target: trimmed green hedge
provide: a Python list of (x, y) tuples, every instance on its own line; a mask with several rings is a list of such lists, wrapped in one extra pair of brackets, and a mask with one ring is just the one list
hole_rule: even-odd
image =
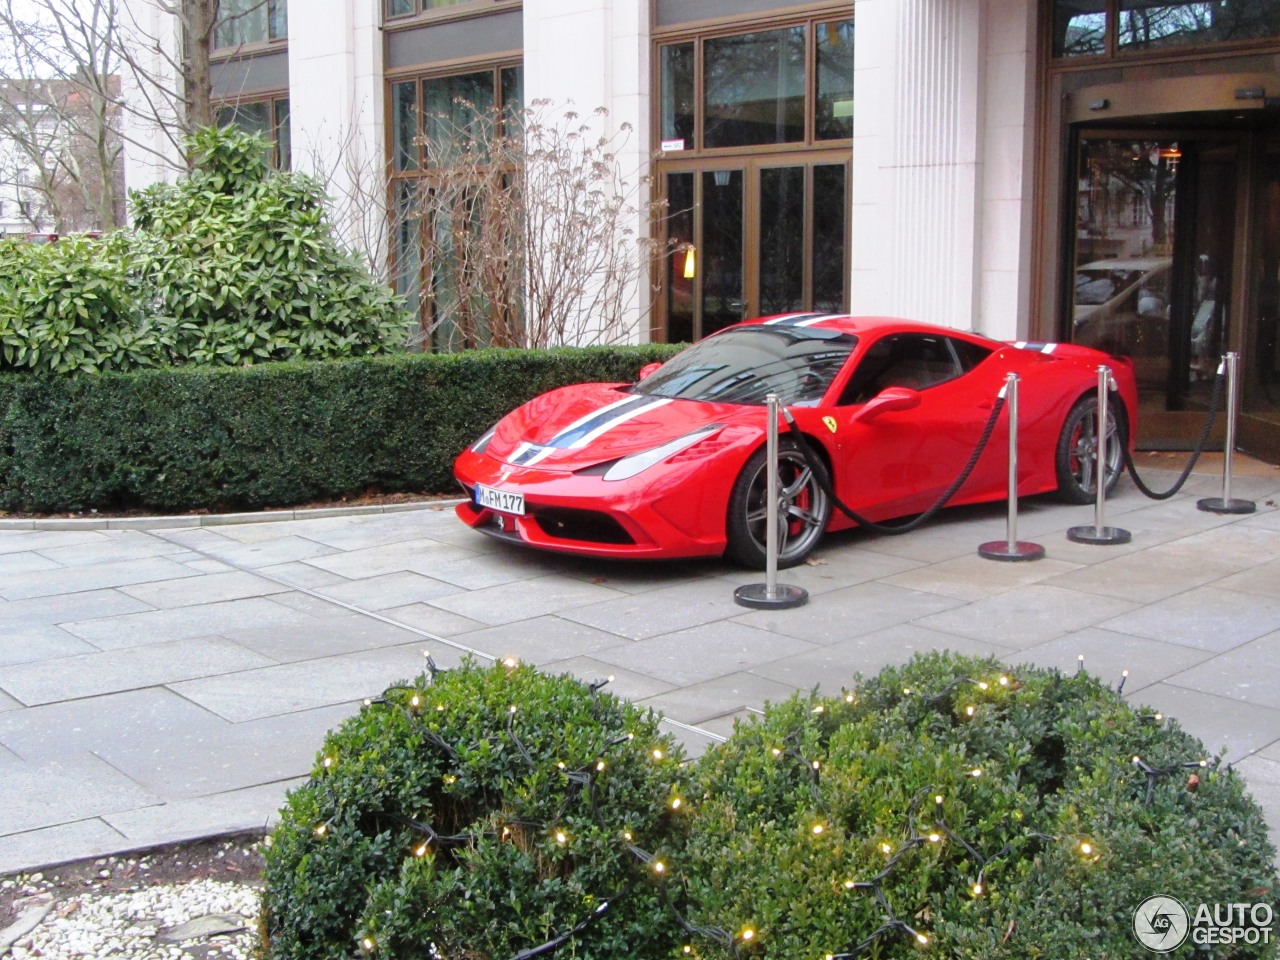
[(34, 512), (137, 508), (164, 511), (243, 509), (290, 505), (377, 488), (382, 491), (453, 491), (451, 464), (459, 452), (504, 414), (543, 391), (572, 382), (633, 380), (642, 365), (674, 355), (678, 346), (648, 345), (539, 351), (488, 350), (449, 355), (420, 354), (341, 361), (275, 364), (230, 369), (188, 368), (69, 378), (15, 375), (0, 376), (0, 510)]

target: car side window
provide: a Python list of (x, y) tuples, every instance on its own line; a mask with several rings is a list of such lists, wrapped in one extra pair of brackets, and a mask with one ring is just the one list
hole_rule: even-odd
[(954, 378), (972, 367), (962, 367), (949, 337), (920, 334), (898, 334), (882, 338), (868, 348), (844, 389), (838, 403), (846, 406), (866, 402), (888, 387), (904, 387), (920, 390)]

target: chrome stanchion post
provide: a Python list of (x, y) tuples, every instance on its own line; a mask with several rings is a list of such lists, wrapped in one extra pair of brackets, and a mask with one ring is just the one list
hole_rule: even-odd
[(1218, 498), (1205, 498), (1198, 501), (1197, 505), (1200, 510), (1222, 514), (1247, 514), (1256, 511), (1256, 502), (1249, 500), (1232, 498), (1232, 459), (1234, 451), (1239, 399), (1238, 370), (1238, 353), (1230, 352), (1225, 355), (1226, 381), (1228, 400), (1226, 433), (1224, 445), (1224, 463), (1222, 496)]
[(797, 586), (777, 583), (777, 564), (779, 521), (778, 458), (778, 424), (780, 405), (778, 395), (770, 393), (766, 398), (767, 415), (766, 452), (766, 541), (765, 545), (766, 563), (766, 583), (743, 585), (735, 590), (735, 601), (740, 605), (760, 609), (792, 608), (802, 605), (808, 600), (808, 592)]
[(1131, 533), (1121, 528), (1105, 526), (1105, 503), (1107, 480), (1107, 426), (1109, 418), (1109, 391), (1113, 384), (1110, 368), (1101, 364), (1097, 369), (1098, 375), (1096, 442), (1095, 459), (1095, 474), (1097, 487), (1095, 501), (1095, 523), (1090, 526), (1076, 526), (1067, 530), (1067, 538), (1074, 542), (1104, 545), (1122, 544), (1131, 541)]
[(1006, 384), (1000, 394), (1006, 398), (1009, 428), (1009, 473), (1007, 535), (1006, 540), (983, 543), (978, 550), (979, 555), (987, 559), (1010, 562), (1038, 560), (1046, 556), (1044, 547), (1036, 543), (1019, 541), (1017, 537), (1017, 517), (1018, 505), (1017, 482), (1018, 460), (1018, 396), (1019, 376), (1012, 372), (1007, 375)]

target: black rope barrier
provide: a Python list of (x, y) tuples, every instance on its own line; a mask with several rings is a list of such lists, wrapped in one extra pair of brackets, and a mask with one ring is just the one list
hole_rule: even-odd
[(813, 461), (814, 453), (789, 411), (784, 408), (784, 412), (789, 428), (817, 481), (836, 508), (860, 526), (883, 534), (900, 535), (914, 531), (929, 520), (946, 505), (970, 476), (990, 438), (1006, 403), (1006, 398), (1003, 389), (998, 396), (978, 443), (962, 471), (935, 503), (922, 513), (910, 520), (899, 524), (885, 524), (872, 521), (857, 513), (839, 499), (824, 469), (818, 468)]
[(1225, 378), (1225, 372), (1220, 368), (1215, 380), (1206, 421), (1188, 462), (1175, 483), (1170, 489), (1160, 492), (1155, 491), (1148, 487), (1139, 476), (1127, 445), (1123, 447), (1124, 465), (1129, 475), (1141, 493), (1149, 498), (1156, 500), (1167, 500), (1177, 494), (1186, 482), (1204, 450), (1213, 427), (1221, 400)]

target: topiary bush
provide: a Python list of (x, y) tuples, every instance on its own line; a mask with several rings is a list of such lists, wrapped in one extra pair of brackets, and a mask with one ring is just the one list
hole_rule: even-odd
[[(691, 943), (693, 955), (715, 958), (918, 957), (924, 944), (932, 956), (994, 960), (1001, 958), (1130, 958), (1144, 954), (1131, 932), (1135, 909), (1147, 896), (1164, 893), (1191, 903), (1276, 901), (1274, 854), (1263, 819), (1240, 779), (1171, 721), (1137, 710), (1092, 677), (1031, 668), (1008, 673), (995, 661), (932, 653), (886, 671), (841, 697), (799, 696), (768, 708), (762, 718), (740, 725), (728, 743), (705, 754), (696, 772), (698, 803), (687, 846), (676, 864), (691, 901), (690, 919), (708, 932)], [(1268, 956), (1274, 946), (1244, 944), (1212, 948), (1216, 958)], [(1174, 955), (1192, 956), (1191, 939)]]
[(134, 227), (96, 240), (76, 236), (45, 245), (0, 239), (0, 371), (76, 374), (193, 364), (234, 366), (285, 360), (349, 358), (402, 350), (412, 327), (409, 315), (393, 291), (376, 280), (355, 255), (340, 246), (325, 212), (325, 198), (318, 180), (301, 174), (269, 171), (263, 158), (266, 141), (232, 127), (199, 129), (186, 144), (196, 163), (191, 173), (176, 184), (157, 184), (131, 195)]
[(562, 955), (581, 959), (668, 957), (676, 934), (660, 863), (682, 837), (685, 819), (673, 801), (687, 796), (680, 747), (658, 731), (657, 717), (567, 676), (548, 677), (524, 665), (462, 666), (392, 688), (327, 737), (308, 783), (291, 793), (267, 849), (260, 953), (271, 960), (322, 960), (361, 956), (418, 960), (435, 957), (504, 960), (550, 952), (563, 936)]

